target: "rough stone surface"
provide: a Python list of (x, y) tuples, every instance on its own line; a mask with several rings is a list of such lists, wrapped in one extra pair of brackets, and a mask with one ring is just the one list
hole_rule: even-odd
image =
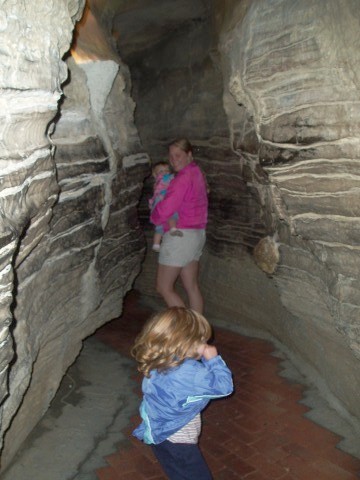
[[(214, 34), (213, 16), (207, 11), (199, 18), (195, 19), (191, 17), (185, 21), (170, 35), (158, 42), (155, 49), (150, 48), (144, 52), (142, 57), (136, 57), (129, 65), (133, 82), (133, 93), (137, 106), (135, 117), (142, 143), (150, 155), (152, 162), (167, 159), (167, 144), (175, 138), (186, 136), (192, 141), (196, 160), (205, 172), (210, 189), (210, 203), (208, 235), (208, 246), (215, 252), (226, 257), (234, 247), (240, 246), (245, 250), (254, 246), (265, 233), (265, 229), (261, 209), (262, 200), (255, 189), (246, 184), (246, 176), (250, 166), (251, 155), (247, 158), (240, 157), (231, 147), (228, 121), (223, 102), (223, 82), (220, 58), (217, 51), (217, 38)], [(243, 116), (234, 117), (232, 121), (241, 126), (243, 135), (248, 144), (257, 143), (255, 138), (249, 136), (247, 123), (251, 122), (245, 111)], [(150, 196), (151, 178), (143, 191), (146, 197)], [(143, 219), (147, 216), (145, 199), (142, 205)]]
[[(356, 376), (359, 367), (360, 351), (359, 335), (360, 301), (360, 285), (356, 273), (359, 255), (360, 219), (358, 208), (360, 179), (359, 174), (359, 115), (355, 106), (359, 101), (358, 40), (353, 41), (354, 32), (358, 29), (359, 16), (356, 2), (327, 2), (324, 10), (322, 2), (293, 3), (290, 10), (287, 1), (254, 2), (249, 8), (238, 7), (231, 24), (224, 24), (220, 45), (226, 69), (225, 85), (241, 110), (245, 109), (253, 119), (255, 132), (259, 143), (256, 161), (266, 173), (267, 181), (256, 185), (260, 197), (271, 199), (266, 205), (268, 227), (280, 234), (280, 263), (273, 279), (279, 290), (282, 305), (299, 320), (298, 328), (312, 333), (293, 346), (318, 370), (334, 397), (340, 400), (351, 415), (360, 419), (359, 400), (360, 383)], [(236, 147), (240, 154), (247, 151), (246, 145), (241, 144)], [(325, 356), (320, 352), (332, 352)], [(342, 368), (346, 365), (347, 374)]]
[[(234, 319), (238, 313), (239, 322), (270, 333), (290, 348), (331, 402), (360, 429), (359, 367), (360, 351), (360, 285), (358, 279), (360, 234), (359, 197), (359, 81), (358, 7), (355, 1), (325, 2), (313, 1), (305, 3), (272, 0), (253, 2), (216, 2), (215, 18), (204, 17), (201, 26), (202, 43), (193, 39), (200, 37), (200, 25), (184, 28), (149, 51), (142, 63), (137, 59), (130, 66), (135, 84), (134, 94), (139, 107), (136, 116), (141, 137), (153, 160), (157, 161), (166, 155), (166, 144), (176, 136), (188, 136), (195, 147), (195, 158), (204, 169), (211, 187), (207, 249), (202, 261), (202, 285), (209, 308), (230, 309)], [(262, 237), (278, 235), (278, 260), (267, 281), (273, 284), (284, 319), (280, 322), (269, 298), (261, 300), (261, 283), (251, 268), (258, 268), (247, 258)], [(149, 251), (138, 286), (153, 296), (156, 264), (153, 253)], [(182, 48), (176, 51), (172, 42), (182, 34)], [(146, 227), (146, 203), (142, 202), (141, 213)], [(197, 77), (198, 71), (206, 80), (206, 89)], [(144, 189), (145, 196), (149, 194), (150, 185)], [(209, 111), (213, 124), (209, 129)], [(174, 56), (169, 58), (168, 47)]]
[[(130, 97), (130, 78), (127, 68), (119, 61), (115, 63), (110, 46), (101, 59), (83, 57), (83, 50), (76, 56), (77, 64), (70, 55), (66, 65), (61, 59), (70, 46), (75, 21), (81, 17), (84, 1), (41, 1), (25, 9), (25, 2), (2, 2), (0, 34), (4, 39), (1, 55), (12, 64), (0, 71), (2, 114), (0, 151), (1, 173), (0, 202), (1, 228), (1, 367), (0, 392), (2, 403), (1, 411), (2, 467), (6, 466), (29, 433), (46, 411), (68, 367), (79, 353), (83, 340), (99, 326), (121, 313), (123, 297), (139, 271), (144, 249), (143, 234), (139, 226), (136, 209), (144, 177), (148, 170), (148, 156), (143, 153), (133, 120), (134, 104)], [(61, 84), (69, 75), (62, 97)]]
[[(133, 121), (134, 115), (143, 146), (154, 162), (166, 158), (168, 141), (187, 135), (194, 145), (194, 156), (205, 172), (211, 189), (207, 247), (202, 261), (201, 280), (208, 311), (230, 316), (235, 324), (273, 336), (291, 352), (298, 367), (315, 383), (334, 407), (357, 427), (360, 418), (359, 349), (360, 288), (358, 279), (360, 242), (359, 187), (359, 8), (356, 0), (298, 2), (281, 0), (178, 1), (175, 9), (167, 9), (168, 2), (90, 0), (68, 63), (70, 78), (64, 87), (65, 97), (59, 102), (68, 67), (61, 59), (70, 46), (74, 22), (81, 16), (84, 1), (39, 1), (29, 9), (26, 1), (1, 1), (0, 28), (1, 143), (0, 232), (1, 284), (0, 319), (1, 360), (0, 385), (2, 432), (6, 431), (3, 460), (9, 459), (48, 406), (66, 369), (80, 349), (82, 339), (107, 319), (120, 313), (122, 298), (140, 269), (145, 242), (137, 220), (137, 205), (143, 178), (150, 172)], [(276, 234), (279, 240), (279, 258), (269, 277), (256, 266), (251, 253), (261, 239)], [(144, 293), (154, 294), (156, 255), (149, 251), (136, 286)], [(149, 241), (151, 235), (146, 199), (152, 185), (146, 181), (139, 213)], [(118, 51), (129, 65), (136, 105), (130, 98), (130, 72), (118, 58)], [(55, 128), (49, 127), (60, 106)]]

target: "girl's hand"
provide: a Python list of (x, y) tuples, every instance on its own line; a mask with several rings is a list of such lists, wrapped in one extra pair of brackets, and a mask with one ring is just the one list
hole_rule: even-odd
[(212, 358), (216, 357), (218, 354), (216, 347), (211, 345), (206, 344), (202, 344), (204, 345), (201, 345), (198, 351), (200, 355), (204, 357), (206, 360), (210, 360)]

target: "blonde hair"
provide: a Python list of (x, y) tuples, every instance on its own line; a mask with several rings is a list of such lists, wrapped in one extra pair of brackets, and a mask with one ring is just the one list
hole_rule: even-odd
[(179, 148), (186, 153), (193, 153), (193, 148), (190, 142), (187, 138), (181, 138), (174, 140), (168, 147), (175, 146)]
[(190, 309), (182, 307), (171, 307), (164, 311), (156, 314), (146, 323), (141, 332), (137, 337), (131, 352), (138, 363), (138, 370), (143, 373), (146, 377), (150, 377), (150, 371), (154, 369), (161, 371), (180, 365), (187, 358), (195, 358), (198, 356), (197, 349), (201, 343), (206, 343), (209, 339), (212, 332), (211, 327), (207, 320), (200, 314)]

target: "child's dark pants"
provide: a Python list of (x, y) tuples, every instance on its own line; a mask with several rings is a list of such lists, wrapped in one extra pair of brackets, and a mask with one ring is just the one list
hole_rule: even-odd
[(212, 475), (203, 457), (197, 444), (185, 444), (173, 443), (166, 440), (159, 444), (151, 446), (156, 457), (170, 480), (212, 480)]

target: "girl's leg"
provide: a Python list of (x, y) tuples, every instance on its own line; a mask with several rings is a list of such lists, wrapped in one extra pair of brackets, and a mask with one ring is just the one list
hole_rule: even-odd
[(160, 247), (162, 236), (162, 234), (157, 232), (156, 232), (153, 237), (153, 241), (152, 250), (156, 251), (154, 252), (158, 252), (160, 251)]
[(170, 229), (175, 228), (176, 228), (177, 224), (177, 222), (175, 218), (173, 217), (172, 217), (168, 220), (168, 224), (170, 228)]
[(180, 276), (182, 282), (186, 292), (189, 300), (189, 304), (190, 308), (196, 311), (201, 314), (203, 313), (203, 298), (200, 289), (198, 281), (199, 267), (199, 261), (193, 261), (181, 269)]
[(162, 234), (158, 232), (155, 232), (153, 238), (153, 244), (158, 244), (160, 245), (162, 237)]
[(177, 229), (177, 220), (178, 216), (175, 215), (168, 220), (168, 224), (170, 229), (170, 235), (182, 237), (183, 235), (182, 231)]
[(163, 298), (168, 307), (177, 306), (185, 307), (185, 304), (181, 298), (175, 290), (175, 283), (181, 271), (181, 267), (177, 267), (159, 264), (157, 272), (157, 282), (156, 287), (157, 291)]
[(178, 444), (167, 441), (165, 441), (157, 445), (152, 445), (152, 449), (156, 457), (170, 480), (212, 480), (212, 475), (203, 457), (197, 444)]

